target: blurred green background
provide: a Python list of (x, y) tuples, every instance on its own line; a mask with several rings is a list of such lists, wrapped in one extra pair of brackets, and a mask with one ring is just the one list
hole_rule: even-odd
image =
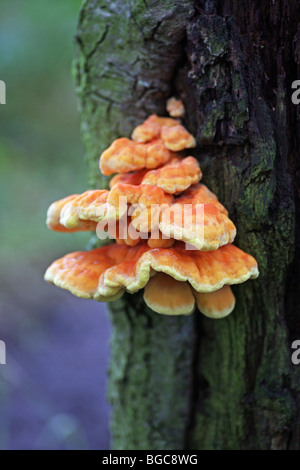
[(71, 242), (75, 248), (82, 234), (70, 237), (49, 232), (41, 221), (45, 219), (46, 210), (50, 202), (77, 191), (84, 191), (86, 184), (86, 174), (82, 156), (83, 150), (79, 133), (79, 119), (76, 110), (75, 87), (71, 78), (71, 65), (74, 52), (73, 41), (78, 13), (82, 2), (78, 0), (47, 1), (43, 0), (11, 1), (1, 0), (0, 35), (0, 77), (7, 85), (7, 105), (2, 105), (0, 113), (0, 149), (1, 167), (0, 194), (2, 203), (0, 220), (1, 228), (1, 249), (10, 255), (15, 252), (22, 239), (22, 250), (30, 255), (47, 248), (52, 251), (59, 245), (68, 250)]
[(0, 0), (0, 79), (6, 83), (6, 105), (0, 105), (0, 279), (0, 340), (5, 340), (7, 347), (7, 366), (0, 366), (0, 449), (17, 448), (106, 448), (108, 444), (108, 409), (105, 399), (104, 383), (107, 364), (109, 325), (104, 307), (93, 302), (82, 302), (43, 282), (43, 274), (47, 266), (56, 258), (70, 251), (85, 248), (90, 234), (62, 234), (50, 232), (45, 225), (46, 211), (51, 202), (67, 195), (85, 191), (87, 182), (74, 82), (70, 74), (74, 50), (73, 39), (82, 0), (25, 0)]

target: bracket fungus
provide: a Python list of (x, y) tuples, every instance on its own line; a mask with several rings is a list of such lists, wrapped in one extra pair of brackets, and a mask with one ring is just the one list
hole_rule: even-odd
[[(226, 285), (238, 284), (257, 277), (258, 273), (256, 260), (235, 246), (230, 244), (213, 251), (187, 250), (182, 242), (176, 242), (171, 248), (149, 248), (148, 243), (143, 242), (133, 247), (115, 244), (106, 246), (90, 251), (72, 253), (54, 262), (48, 269), (45, 276), (46, 280), (72, 292), (81, 297), (97, 300), (107, 301), (120, 296), (126, 291), (133, 294), (144, 288), (149, 282), (154, 284), (151, 290), (152, 294), (147, 294), (148, 303), (160, 303), (160, 288), (163, 292), (163, 285), (173, 285), (172, 290), (176, 291), (176, 284), (169, 281), (162, 284), (155, 280), (157, 273), (163, 273), (178, 282), (188, 284), (199, 305), (205, 305), (205, 312), (208, 316), (209, 308), (209, 296), (202, 300), (197, 297), (197, 293), (214, 293), (222, 289)], [(225, 307), (213, 297), (212, 316), (216, 316), (216, 308)], [(157, 299), (153, 302), (155, 287), (157, 285)], [(181, 314), (191, 313), (191, 309), (189, 309)], [(169, 293), (170, 299), (173, 294)], [(162, 305), (159, 310), (164, 309)]]
[(181, 100), (176, 99), (175, 97), (170, 97), (172, 98), (168, 99), (166, 109), (167, 107), (167, 111), (171, 117), (178, 118), (180, 118), (184, 116), (185, 112), (184, 106)]
[(185, 115), (182, 101), (171, 98), (166, 105), (171, 117), (151, 116), (133, 130), (132, 139), (118, 138), (100, 157), (100, 169), (104, 175), (114, 175), (110, 182), (110, 190), (91, 190), (79, 195), (71, 195), (52, 204), (48, 210), (47, 223), (50, 229), (63, 232), (86, 231), (107, 232), (116, 242), (90, 251), (71, 253), (54, 262), (46, 271), (45, 280), (71, 292), (79, 297), (109, 302), (118, 299), (126, 292), (133, 294), (143, 289), (145, 303), (155, 312), (166, 315), (190, 315), (197, 307), (207, 317), (217, 319), (229, 315), (235, 307), (235, 299), (230, 286), (256, 278), (259, 273), (255, 259), (232, 244), (236, 234), (236, 229), (225, 208), (205, 185), (201, 183), (202, 173), (197, 160), (191, 156), (183, 157), (181, 152), (196, 145), (194, 138), (177, 119)]
[(73, 203), (73, 202), (81, 196), (76, 194), (62, 199), (53, 203), (49, 208), (47, 214), (47, 218), (46, 223), (49, 228), (54, 231), (64, 232), (81, 231), (92, 231), (96, 230), (96, 223), (92, 221), (87, 220), (82, 220), (77, 217), (77, 223), (72, 227), (67, 227), (63, 224), (62, 213), (63, 209)]
[(178, 157), (174, 158), (168, 163), (154, 170), (143, 170), (138, 172), (115, 175), (110, 182), (110, 188), (119, 183), (136, 185), (145, 184), (161, 187), (165, 193), (174, 194), (179, 194), (187, 189), (192, 185), (199, 183), (202, 177), (202, 173), (197, 161), (194, 157), (188, 156), (190, 157), (182, 158)]
[(111, 146), (103, 152), (100, 158), (100, 169), (103, 174), (108, 176), (117, 173), (127, 173), (132, 171), (141, 170), (145, 168), (150, 169), (156, 168), (161, 165), (167, 162), (172, 158), (173, 154), (165, 145), (163, 139), (157, 139), (144, 143), (138, 143), (126, 138), (120, 138), (115, 140)]

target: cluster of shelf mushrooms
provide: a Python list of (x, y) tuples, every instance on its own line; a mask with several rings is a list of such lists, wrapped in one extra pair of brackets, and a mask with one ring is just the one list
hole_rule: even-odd
[(190, 315), (195, 309), (196, 305), (203, 314), (211, 318), (222, 318), (231, 313), (235, 305), (235, 299), (230, 286), (258, 277), (258, 268), (255, 259), (232, 244), (236, 234), (236, 229), (225, 208), (205, 185), (200, 183), (202, 176), (197, 160), (193, 156), (182, 157), (181, 152), (196, 146), (194, 137), (185, 129), (178, 118), (183, 117), (184, 109), (181, 101), (171, 98), (166, 105), (171, 118), (152, 115), (132, 131), (132, 139), (118, 138), (100, 157), (100, 170), (106, 176), (114, 175), (110, 182), (110, 190), (91, 190), (79, 195), (73, 195), (52, 204), (48, 210), (47, 223), (50, 229), (63, 232), (86, 231), (107, 231), (116, 242), (90, 251), (71, 253), (56, 261), (46, 270), (45, 279), (79, 297), (109, 302), (120, 298), (126, 291), (133, 294), (144, 288), (144, 302), (155, 312), (168, 315)]

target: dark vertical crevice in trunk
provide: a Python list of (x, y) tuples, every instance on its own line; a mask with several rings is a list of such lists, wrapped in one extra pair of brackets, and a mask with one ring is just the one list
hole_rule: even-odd
[(112, 305), (113, 336), (109, 394), (114, 410), (112, 419), (113, 447), (120, 449), (273, 449), (299, 448), (300, 384), (300, 369), (291, 363), (291, 340), (300, 338), (300, 302), (298, 286), (300, 282), (299, 199), (299, 108), (291, 103), (291, 82), (300, 77), (299, 6), (296, 1), (171, 0), (131, 1), (86, 0), (81, 12), (76, 43), (78, 51), (75, 72), (80, 97), (83, 134), (86, 144), (91, 187), (99, 187), (107, 183), (100, 178), (98, 167), (99, 154), (116, 137), (129, 136), (132, 128), (150, 113), (165, 114), (165, 100), (175, 93), (183, 99), (186, 109), (185, 125), (197, 136), (196, 156), (204, 174), (203, 180), (218, 196), (227, 208), (238, 229), (236, 245), (257, 257), (261, 273), (258, 280), (234, 287), (238, 306), (229, 318), (215, 322), (198, 315), (187, 318), (166, 318), (153, 313), (144, 304), (141, 295), (125, 297)]

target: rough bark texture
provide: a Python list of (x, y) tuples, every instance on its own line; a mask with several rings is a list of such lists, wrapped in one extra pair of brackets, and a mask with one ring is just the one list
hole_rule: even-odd
[(114, 326), (109, 393), (114, 412), (112, 417), (113, 449), (300, 449), (300, 368), (291, 363), (291, 341), (300, 337), (299, 292), (299, 237), (294, 234), (299, 221), (299, 109), (291, 101), (291, 82), (300, 77), (300, 21), (298, 1), (209, 0), (87, 0), (82, 8), (76, 40), (77, 46), (76, 75), (81, 104), (83, 136), (86, 143), (91, 187), (99, 187), (106, 183), (99, 175), (98, 160), (100, 152), (118, 136), (129, 136), (132, 128), (150, 113), (165, 114), (165, 98), (175, 94), (183, 98), (187, 111), (185, 125), (197, 136), (198, 145), (195, 152), (204, 174), (204, 181), (218, 196), (228, 209), (238, 229), (236, 244), (257, 258), (261, 274), (258, 280), (234, 287), (238, 307), (231, 316), (221, 321), (212, 321), (198, 314), (185, 318), (166, 318), (147, 310), (140, 295), (126, 297), (112, 305), (111, 318)]

